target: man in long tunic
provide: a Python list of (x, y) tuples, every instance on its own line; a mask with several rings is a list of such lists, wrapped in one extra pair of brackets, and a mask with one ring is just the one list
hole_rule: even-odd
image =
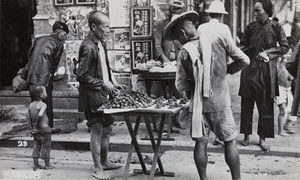
[(28, 68), (27, 73), (27, 77), (23, 77), (31, 84), (42, 85), (46, 87), (47, 97), (44, 101), (47, 105), (47, 109), (46, 113), (49, 119), (49, 126), (53, 128), (53, 102), (52, 98), (53, 84), (53, 77), (55, 72), (57, 68), (63, 52), (63, 44), (65, 41), (69, 32), (69, 30), (66, 24), (59, 21), (54, 23), (52, 28), (53, 30), (53, 34), (36, 38), (33, 44), (28, 53), (28, 58), (29, 60), (26, 66)]

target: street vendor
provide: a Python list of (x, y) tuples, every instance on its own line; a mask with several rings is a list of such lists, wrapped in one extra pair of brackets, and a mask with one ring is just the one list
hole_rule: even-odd
[(166, 40), (163, 36), (163, 31), (166, 26), (170, 21), (172, 17), (172, 16), (177, 15), (183, 12), (185, 6), (184, 2), (183, 2), (179, 0), (171, 0), (169, 3), (169, 13), (167, 18), (162, 20), (158, 22), (157, 26), (154, 32), (156, 58), (158, 58), (163, 63), (171, 61), (176, 61), (176, 58), (178, 53), (182, 46), (180, 42), (177, 40)]
[(112, 131), (112, 125), (114, 121), (113, 117), (97, 111), (103, 102), (115, 95), (117, 90), (124, 87), (117, 83), (109, 67), (109, 62), (107, 56), (105, 41), (110, 31), (109, 27), (110, 25), (110, 20), (106, 15), (98, 11), (94, 11), (89, 15), (88, 22), (90, 29), (90, 31), (82, 43), (79, 50), (79, 65), (77, 73), (77, 79), (80, 83), (79, 88), (79, 111), (84, 112), (87, 120), (87, 126), (90, 127), (91, 133), (90, 148), (94, 164), (94, 171), (92, 176), (98, 179), (111, 179), (112, 177), (103, 171), (107, 169), (116, 169), (121, 167), (114, 164), (108, 161), (108, 152), (110, 140), (110, 135)]
[[(179, 52), (177, 60), (176, 87), (181, 91), (191, 91), (191, 99), (190, 110), (192, 113), (192, 123), (191, 134), (192, 138), (195, 142), (194, 155), (194, 160), (201, 180), (208, 180), (206, 172), (208, 158), (207, 154), (208, 134), (208, 129), (212, 130), (220, 140), (224, 141), (225, 147), (225, 159), (231, 171), (232, 179), (236, 180), (240, 180), (240, 163), (238, 151), (235, 145), (235, 139), (238, 134), (230, 106), (230, 95), (228, 86), (226, 80), (226, 73), (232, 74), (238, 72), (249, 64), (249, 58), (239, 49), (235, 45), (232, 40), (226, 36), (229, 30), (228, 26), (221, 23), (222, 14), (226, 12), (222, 4), (220, 9), (214, 10), (209, 7), (210, 12), (214, 12), (214, 20), (199, 26), (199, 32), (194, 26), (199, 17), (197, 12), (193, 11), (188, 11), (172, 19), (165, 29), (164, 34), (165, 38), (170, 39), (178, 39), (183, 45), (183, 49)], [(232, 57), (233, 62), (228, 64), (228, 56)]]
[[(180, 14), (184, 11), (185, 5), (183, 1), (181, 0), (170, 0), (169, 3), (169, 13), (167, 18), (162, 20), (158, 22), (157, 26), (154, 32), (155, 46), (154, 45), (155, 51), (155, 57), (163, 63), (168, 63), (172, 61), (176, 61), (178, 52), (179, 52), (182, 47), (181, 43), (176, 39), (172, 40), (168, 40), (164, 38), (163, 33), (163, 31), (166, 26), (170, 21), (173, 16), (176, 16)], [(180, 121), (184, 121), (184, 118), (188, 117), (188, 111), (184, 111), (180, 113), (179, 117), (175, 117), (173, 120), (173, 125), (174, 125), (179, 128), (183, 128), (183, 126)], [(152, 86), (151, 90), (154, 95), (158, 96), (162, 96), (161, 86), (162, 86), (161, 82), (152, 82)], [(182, 98), (185, 96), (184, 93), (179, 91), (175, 88), (173, 88), (173, 92), (170, 93), (173, 93), (166, 96), (170, 96), (168, 97), (174, 96), (177, 98)], [(170, 88), (171, 85), (166, 85)]]

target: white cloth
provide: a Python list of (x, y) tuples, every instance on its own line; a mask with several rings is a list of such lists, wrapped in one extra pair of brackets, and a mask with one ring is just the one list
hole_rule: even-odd
[(105, 53), (104, 48), (101, 42), (98, 42), (99, 53), (101, 64), (102, 70), (103, 80), (104, 82), (108, 82), (109, 81), (109, 77), (108, 68), (106, 61), (106, 57)]
[(203, 136), (203, 131), (204, 124), (202, 112), (203, 108), (203, 96), (202, 92), (203, 86), (203, 65), (200, 59), (200, 55), (199, 51), (197, 47), (194, 43), (190, 42), (189, 42), (182, 46), (189, 54), (191, 58), (193, 66), (193, 74), (195, 82), (195, 89), (193, 101), (192, 120), (192, 127), (191, 134), (192, 138), (199, 138)]
[(292, 27), (289, 23), (285, 23), (287, 24), (282, 25), (282, 28), (286, 35), (286, 37), (290, 37), (291, 35)]

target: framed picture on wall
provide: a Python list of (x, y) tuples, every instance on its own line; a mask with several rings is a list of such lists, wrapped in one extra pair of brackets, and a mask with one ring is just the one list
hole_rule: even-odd
[(76, 0), (76, 5), (95, 5), (96, 4), (96, 0)]
[(74, 5), (74, 0), (54, 0), (54, 5), (57, 6), (65, 6)]
[(114, 33), (114, 49), (123, 50), (130, 50), (130, 45), (129, 38), (130, 34), (129, 32), (129, 28), (125, 28), (121, 29), (121, 28), (119, 29), (113, 29)]
[(131, 35), (133, 38), (136, 37), (150, 37), (152, 36), (153, 22), (153, 7), (135, 7), (131, 9)]
[(135, 70), (143, 70), (139, 67), (142, 66), (144, 65), (142, 64), (146, 64), (149, 60), (153, 59), (153, 41), (151, 40), (133, 40), (131, 41), (132, 45), (132, 69)]
[(131, 72), (131, 60), (130, 51), (116, 51), (108, 50), (107, 53), (109, 61), (110, 67), (114, 72)]

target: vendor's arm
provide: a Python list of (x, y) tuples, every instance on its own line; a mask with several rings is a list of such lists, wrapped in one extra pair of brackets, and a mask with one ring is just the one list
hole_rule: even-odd
[(123, 90), (127, 88), (127, 86), (125, 85), (119, 84), (116, 79), (112, 71), (110, 72), (112, 73), (110, 73), (112, 77), (110, 78), (112, 78), (112, 82), (114, 86), (114, 88), (118, 89), (122, 89)]
[(175, 83), (176, 87), (179, 91), (191, 91), (192, 89), (192, 72), (193, 72), (192, 68), (192, 64), (187, 51), (183, 49), (179, 52), (177, 59), (177, 64), (176, 79)]
[(155, 46), (156, 58), (160, 58), (162, 62), (162, 63), (167, 62), (170, 60), (166, 57), (162, 48), (163, 35), (163, 31), (165, 26), (164, 24), (164, 20), (159, 22), (158, 23), (157, 27), (154, 32)]
[(227, 49), (228, 55), (232, 58), (233, 62), (227, 65), (227, 71), (229, 74), (233, 74), (241, 70), (250, 64), (250, 60), (248, 56), (231, 41), (230, 39), (226, 38), (227, 44)]
[(92, 61), (94, 56), (97, 56), (93, 50), (94, 49), (87, 47), (89, 46), (81, 46), (79, 52), (79, 65), (77, 71), (77, 81), (78, 81), (87, 85), (88, 88), (95, 90), (102, 90), (102, 87), (104, 83), (103, 80), (98, 79), (93, 77), (89, 75), (89, 69), (92, 65)]

